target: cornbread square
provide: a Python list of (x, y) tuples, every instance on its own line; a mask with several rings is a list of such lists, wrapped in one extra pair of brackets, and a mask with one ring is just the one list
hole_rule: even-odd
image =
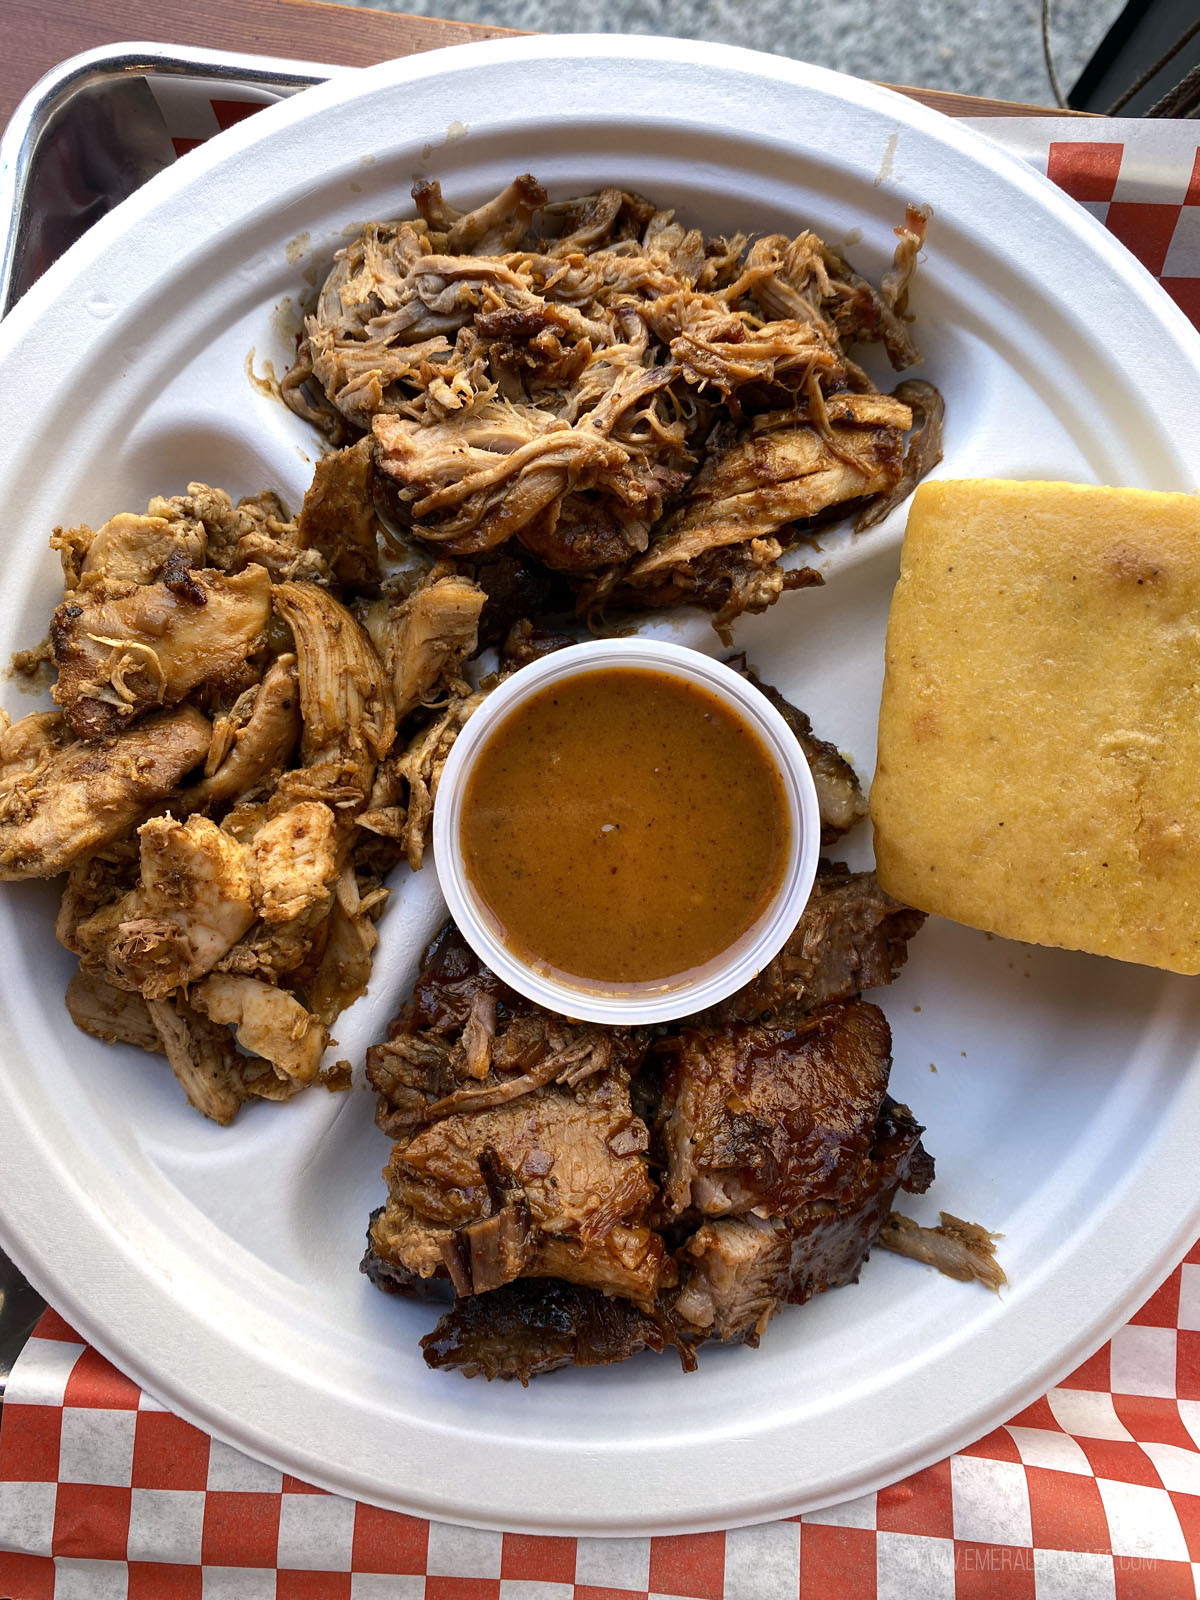
[(888, 627), (877, 768), (870, 800), (880, 883), (913, 907), (1021, 941), (1076, 949), (1190, 974), (1200, 971), (1200, 497), (1068, 484), (980, 480), (923, 484), (913, 497)]

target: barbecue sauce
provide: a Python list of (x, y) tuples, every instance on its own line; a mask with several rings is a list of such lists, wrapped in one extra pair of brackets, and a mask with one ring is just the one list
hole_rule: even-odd
[(519, 705), (501, 722), (476, 755), (463, 799), (460, 839), (465, 870), (498, 936), (517, 957), (540, 969), (597, 984), (653, 983), (681, 976), (712, 961), (751, 928), (781, 885), (790, 843), (790, 814), (781, 777), (760, 736), (720, 700), (692, 682), (645, 669), (610, 667), (560, 680)]

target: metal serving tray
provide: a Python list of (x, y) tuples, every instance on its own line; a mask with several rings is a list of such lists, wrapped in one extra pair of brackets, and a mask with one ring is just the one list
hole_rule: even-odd
[(44, 76), (20, 103), (0, 141), (0, 222), (4, 229), (0, 271), (0, 316), (6, 313), (29, 285), (97, 220), (179, 156), (164, 109), (171, 99), (201, 86), (236, 99), (265, 104), (325, 80), (341, 69), (314, 63), (142, 43), (131, 43), (88, 51), (70, 58)]
[[(74, 55), (46, 74), (22, 100), (0, 139), (0, 316), (4, 315), (43, 271), (95, 222), (181, 155), (172, 132), (171, 99), (180, 106), (189, 92), (265, 105), (315, 84), (344, 69), (308, 62), (131, 42)], [(42, 1300), (0, 1251), (0, 1404), (12, 1365), (45, 1307)]]

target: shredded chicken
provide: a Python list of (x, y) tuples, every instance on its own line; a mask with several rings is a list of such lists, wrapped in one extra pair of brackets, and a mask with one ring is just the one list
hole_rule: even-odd
[(189, 706), (148, 718), (122, 734), (90, 742), (74, 741), (59, 748), (34, 770), (18, 777), (0, 797), (0, 878), (51, 877), (67, 868), (76, 858), (118, 839), (139, 824), (152, 806), (169, 795), (178, 782), (202, 761), (210, 741), (210, 724), (197, 708)]
[[(64, 594), (50, 627), (58, 710), (36, 712), (14, 724), (0, 716), (0, 878), (65, 876), (56, 935), (80, 960), (67, 1008), (84, 1032), (165, 1053), (189, 1100), (207, 1116), (226, 1123), (249, 1098), (283, 1099), (312, 1082), (344, 1086), (348, 1064), (321, 1067), (332, 1023), (368, 987), (387, 890), (381, 879), (407, 852), (419, 865), (438, 776), (455, 731), (478, 697), (469, 680), (487, 591), (449, 566), (383, 580), (389, 538), (373, 507), (371, 450), (365, 440), (322, 461), (297, 518), (269, 491), (240, 500), (200, 482), (139, 512), (117, 512), (95, 532), (83, 524), (53, 535), (63, 566)], [(383, 831), (362, 827), (370, 802)]]
[(301, 1084), (309, 1084), (315, 1076), (329, 1035), (320, 1019), (309, 1014), (295, 997), (278, 987), (253, 978), (219, 974), (208, 977), (191, 992), (194, 1003), (213, 1023), (231, 1024), (244, 1051), (268, 1059), (279, 1077)]
[(90, 971), (103, 967), (104, 976), (118, 987), (135, 989), (147, 999), (161, 999), (202, 977), (234, 946), (254, 921), (252, 852), (205, 817), (194, 815), (183, 825), (166, 818), (153, 818), (140, 828), (141, 876), (137, 888), (77, 926), (74, 936)]
[(145, 1000), (140, 994), (117, 988), (95, 974), (77, 970), (69, 982), (65, 997), (68, 1010), (77, 1028), (107, 1043), (127, 1043), (150, 1053), (163, 1053), (162, 1038)]
[(215, 1026), (195, 1011), (180, 994), (168, 999), (155, 999), (145, 1003), (160, 1036), (161, 1046), (174, 1073), (190, 1102), (207, 1117), (221, 1124), (229, 1124), (247, 1096), (238, 1072), (238, 1055), (229, 1030)]
[(338, 873), (336, 854), (337, 835), (334, 814), (321, 802), (306, 801), (294, 805), (267, 821), (255, 836), (253, 846), (254, 904), (266, 923), (286, 923), (319, 906), (322, 916), (329, 910)]
[(216, 719), (202, 780), (180, 794), (173, 805), (181, 814), (220, 806), (254, 790), (270, 773), (283, 771), (300, 737), (301, 719), (295, 655), (288, 653), (275, 658), (260, 682), (246, 689), (230, 710)]
[(60, 605), (49, 630), (59, 677), (53, 694), (79, 738), (92, 739), (119, 731), (151, 708), (174, 705), (201, 684), (218, 683), (230, 677), (261, 644), (270, 613), (271, 584), (266, 569), (255, 565), (231, 577), (181, 564), (177, 577), (130, 587), (105, 584)]
[(447, 574), (420, 585), (388, 619), (388, 642), (385, 661), (391, 681), (396, 718), (404, 718), (447, 686), (460, 692), (467, 686), (458, 674), (462, 664), (477, 651), (479, 619), (486, 597), (479, 585), (464, 577)]

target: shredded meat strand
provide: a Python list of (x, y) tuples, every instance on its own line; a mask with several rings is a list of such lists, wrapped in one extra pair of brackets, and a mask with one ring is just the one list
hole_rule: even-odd
[[(334, 561), (357, 563), (363, 536), (355, 523), (339, 558), (313, 532), (338, 502), (337, 482), (365, 471), (370, 451), (376, 492), (406, 539), (469, 566), (515, 545), (562, 580), (582, 613), (684, 603), (705, 607), (724, 638), (736, 616), (764, 609), (799, 580), (778, 561), (795, 539), (846, 507), (864, 518), (904, 497), (936, 458), (936, 392), (925, 382), (882, 395), (849, 355), (857, 344), (879, 343), (897, 371), (920, 360), (907, 323), (911, 284), (929, 219), (911, 204), (896, 232), (894, 262), (876, 289), (813, 233), (708, 239), (643, 198), (614, 188), (552, 204), (534, 177), (523, 175), (475, 211), (460, 213), (432, 182), (413, 187), (416, 218), (368, 223), (334, 258), (281, 391), (289, 405), (336, 444), (358, 440), (323, 465), (300, 520), (305, 541)], [(905, 450), (915, 406), (924, 420)]]

